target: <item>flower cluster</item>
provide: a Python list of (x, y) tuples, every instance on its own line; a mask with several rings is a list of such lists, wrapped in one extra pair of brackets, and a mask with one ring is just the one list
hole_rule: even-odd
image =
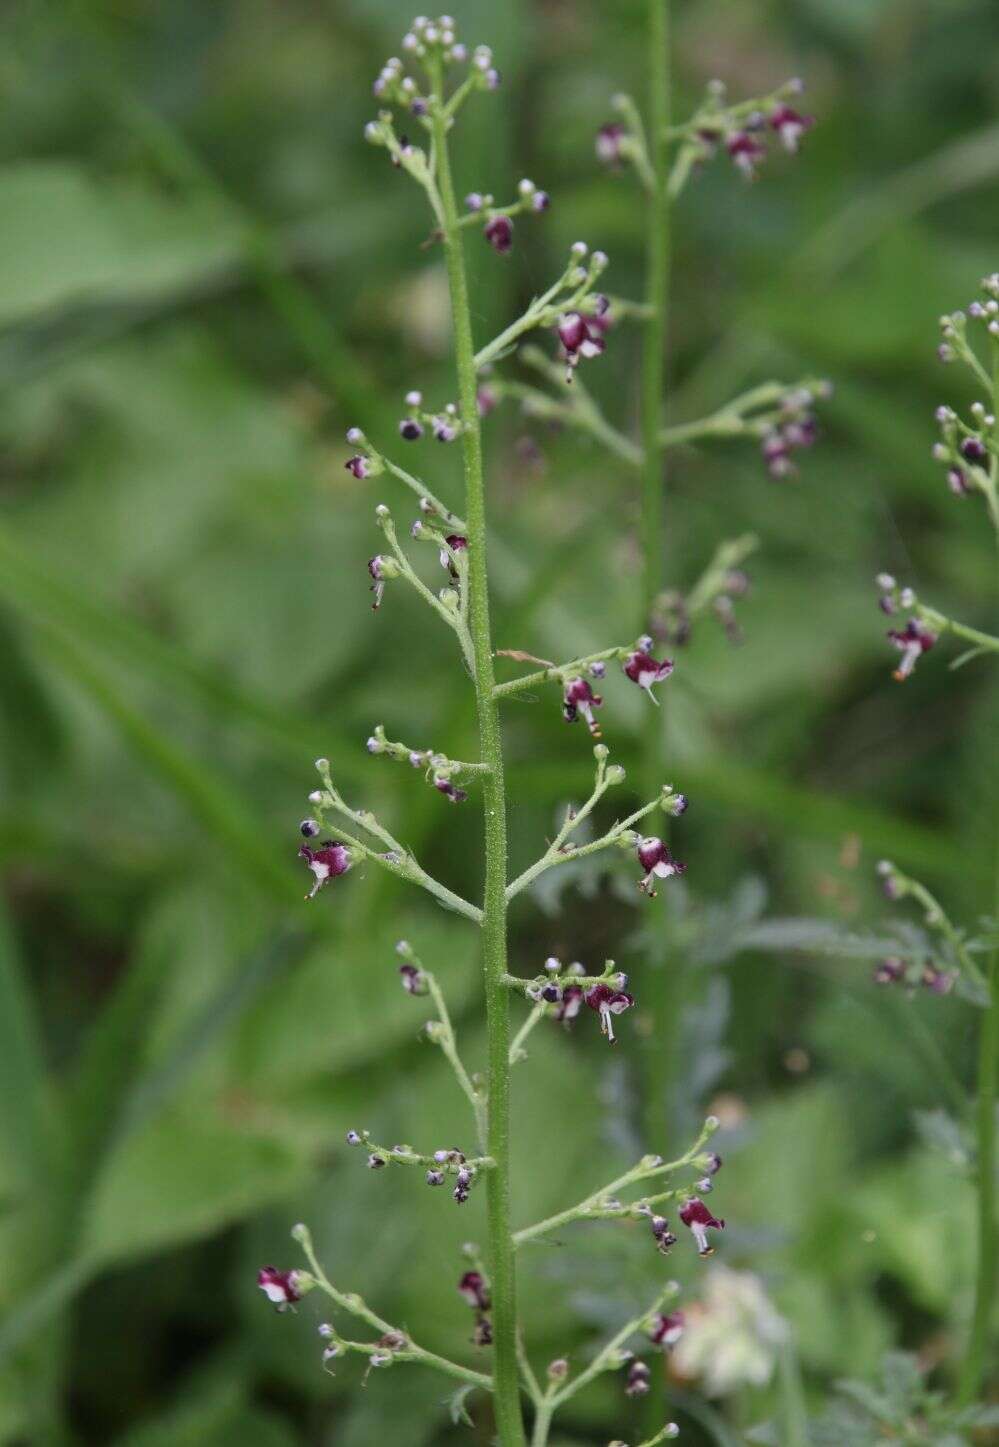
[(896, 681), (905, 681), (912, 673), (923, 654), (931, 649), (937, 641), (937, 633), (929, 627), (918, 609), (918, 599), (913, 589), (906, 587), (900, 587), (892, 575), (883, 572), (875, 579), (879, 594), (879, 607), (886, 615), (893, 615), (901, 611), (913, 613), (902, 627), (889, 630), (886, 636), (893, 646), (901, 652), (902, 658), (892, 674)]
[(365, 1146), (368, 1150), (367, 1165), (370, 1170), (380, 1170), (391, 1164), (425, 1167), (426, 1184), (433, 1187), (441, 1186), (450, 1175), (456, 1179), (452, 1195), (457, 1205), (465, 1204), (482, 1170), (491, 1168), (493, 1162), (487, 1157), (469, 1158), (457, 1147), (439, 1149), (428, 1155), (420, 1154), (405, 1143), (386, 1148), (372, 1143), (369, 1132), (351, 1129), (346, 1136), (346, 1143), (353, 1147)]
[(941, 968), (933, 960), (909, 961), (897, 956), (889, 956), (880, 960), (873, 970), (873, 982), (880, 985), (902, 984), (912, 989), (922, 987), (937, 995), (949, 993), (956, 978), (956, 972)]
[[(531, 675), (498, 686), (497, 693), (504, 694), (517, 692), (531, 684), (550, 681), (558, 683), (562, 689), (562, 715), (567, 724), (583, 719), (591, 736), (600, 739), (602, 730), (594, 712), (604, 704), (603, 696), (594, 691), (590, 678), (599, 681), (606, 677), (608, 661), (616, 659), (620, 663), (625, 677), (642, 689), (653, 703), (658, 703), (652, 688), (670, 677), (675, 667), (671, 659), (657, 659), (653, 656), (654, 640), (650, 635), (642, 635), (632, 647), (613, 648), (560, 665), (548, 664), (540, 675)], [(516, 650), (504, 650), (505, 655), (527, 660), (531, 656)]]
[(689, 122), (679, 130), (682, 146), (693, 149), (692, 164), (699, 165), (711, 159), (722, 148), (735, 167), (747, 181), (756, 180), (760, 166), (768, 156), (767, 136), (772, 136), (786, 152), (793, 154), (798, 150), (802, 136), (814, 123), (814, 118), (801, 113), (788, 102), (803, 90), (802, 82), (795, 77), (769, 96), (730, 105), (726, 103), (726, 87), (718, 80), (709, 83), (704, 101)]
[(518, 200), (504, 207), (496, 207), (493, 195), (476, 192), (469, 193), (465, 198), (465, 206), (469, 214), (464, 220), (483, 219), (483, 237), (498, 254), (506, 254), (512, 249), (514, 230), (513, 217), (524, 213), (533, 214), (543, 213), (550, 208), (551, 200), (549, 193), (541, 189), (529, 178), (523, 178), (518, 185)]
[(462, 803), (468, 798), (467, 791), (455, 782), (463, 775), (478, 772), (475, 765), (451, 759), (442, 753), (429, 749), (415, 749), (401, 742), (387, 740), (383, 726), (378, 724), (366, 744), (368, 753), (375, 755), (382, 755), (407, 764), (413, 768), (423, 770), (426, 780), (451, 803)]
[(786, 480), (797, 475), (798, 470), (792, 456), (796, 451), (811, 449), (819, 435), (813, 409), (816, 395), (809, 388), (803, 388), (787, 393), (779, 414), (762, 438), (761, 452), (770, 477), (779, 480)]

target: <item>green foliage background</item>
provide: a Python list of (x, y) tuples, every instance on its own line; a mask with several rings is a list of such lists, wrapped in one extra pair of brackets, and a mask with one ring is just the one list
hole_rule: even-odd
[[(436, 873), (474, 895), (479, 821), (363, 751), (371, 727), (463, 757), (474, 744), (470, 693), (437, 627), (392, 591), (372, 615), (364, 562), (379, 546), (371, 515), (388, 483), (358, 483), (343, 470), (345, 425), (388, 438), (406, 388), (450, 395), (444, 274), (411, 187), (360, 139), (373, 77), (410, 18), (401, 0), (25, 3), (7, 10), (0, 68), (0, 836), (6, 880), (0, 936), (0, 1442), (268, 1447), (454, 1443), (441, 1383), (404, 1367), (361, 1388), (358, 1370), (320, 1371), (313, 1304), (277, 1321), (253, 1285), (261, 1261), (296, 1262), (287, 1229), (308, 1218), (332, 1275), (450, 1354), (465, 1350), (469, 1314), (455, 1292), (458, 1243), (482, 1230), (475, 1196), (463, 1214), (401, 1175), (374, 1179), (341, 1143), (348, 1125), (431, 1146), (462, 1138), (463, 1110), (396, 981), (392, 942), (405, 934), (445, 981), (474, 1062), (478, 988), (471, 930), (361, 869), (304, 910), (295, 829), (321, 752), (347, 795), (378, 810)], [(988, 662), (949, 674), (945, 646), (896, 689), (870, 580), (885, 566), (974, 625), (995, 623), (995, 564), (983, 511), (952, 498), (930, 457), (935, 403), (968, 401), (963, 380), (935, 361), (936, 321), (996, 266), (999, 20), (989, 0), (687, 0), (676, 5), (677, 114), (718, 74), (746, 95), (800, 72), (818, 122), (797, 162), (775, 160), (749, 189), (720, 160), (690, 187), (676, 219), (671, 415), (681, 421), (772, 375), (828, 374), (837, 388), (799, 482), (774, 484), (751, 447), (674, 454), (669, 495), (671, 569), (678, 587), (695, 580), (718, 539), (754, 529), (762, 540), (738, 651), (705, 623), (663, 693), (674, 780), (693, 801), (675, 836), (687, 879), (638, 911), (629, 864), (517, 906), (514, 960), (530, 974), (547, 954), (638, 962), (641, 930), (663, 931), (666, 962), (693, 961), (676, 1139), (709, 1102), (725, 1107), (724, 1260), (759, 1272), (786, 1317), (815, 1403), (840, 1374), (868, 1375), (889, 1345), (919, 1350), (947, 1383), (970, 1302), (969, 1199), (941, 1072), (970, 1078), (973, 1017), (959, 1000), (901, 1002), (868, 986), (870, 962), (810, 951), (816, 928), (754, 925), (775, 914), (864, 930), (884, 918), (871, 867), (885, 853), (924, 878), (969, 925), (993, 906), (999, 685)], [(458, 185), (505, 194), (522, 174), (553, 191), (550, 215), (518, 224), (515, 252), (501, 260), (472, 238), (479, 336), (489, 337), (553, 276), (577, 236), (610, 252), (613, 291), (640, 294), (642, 209), (632, 179), (598, 173), (591, 142), (616, 90), (642, 87), (643, 19), (635, 0), (453, 0), (465, 36), (494, 43), (505, 84), (461, 126)], [(497, 643), (561, 659), (632, 635), (636, 592), (633, 479), (584, 440), (540, 433), (544, 470), (524, 463), (521, 421), (509, 410), (489, 420)], [(591, 1028), (537, 1039), (517, 1082), (516, 1214), (525, 1222), (594, 1187), (633, 1150), (630, 1063), (653, 1042), (627, 1017), (613, 1057)], [(529, 1256), (523, 1292), (536, 1361), (585, 1346), (639, 1301), (653, 1261), (645, 1234), (604, 1227)], [(564, 730), (555, 694), (507, 709), (514, 859), (524, 865), (591, 772), (586, 734)], [(614, 419), (633, 422), (636, 337), (622, 327), (588, 376)], [(610, 1383), (581, 1398), (562, 1447), (639, 1431)], [(604, 728), (617, 757), (634, 759), (644, 701), (609, 681)], [(687, 1433), (706, 1442), (773, 1415), (771, 1389)], [(435, 490), (458, 501), (458, 456), (425, 448)], [(678, 1250), (669, 1266), (696, 1293), (698, 1262)]]

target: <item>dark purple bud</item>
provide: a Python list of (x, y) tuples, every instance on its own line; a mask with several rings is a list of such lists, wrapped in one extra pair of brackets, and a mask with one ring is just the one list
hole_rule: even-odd
[(961, 443), (959, 449), (961, 454), (967, 461), (980, 466), (986, 463), (989, 455), (988, 450), (979, 438), (973, 436), (964, 439)]
[(347, 872), (351, 864), (350, 852), (345, 845), (332, 841), (325, 841), (314, 850), (307, 845), (302, 845), (298, 851), (299, 857), (304, 858), (314, 876), (315, 881), (307, 898), (314, 898), (318, 891), (332, 879)]
[(483, 231), (484, 238), (497, 253), (504, 254), (511, 250), (513, 239), (513, 222), (508, 216), (498, 215), (491, 218), (486, 224)]
[(352, 1129), (347, 1132), (346, 1137), (347, 1144), (351, 1146), (357, 1146), (362, 1143), (363, 1137), (355, 1130)]
[(299, 827), (302, 835), (307, 838), (314, 837), (320, 832), (320, 825), (313, 819), (309, 818), (302, 821)]
[(362, 480), (366, 478), (370, 472), (370, 466), (368, 458), (361, 454), (357, 454), (349, 459), (344, 464), (345, 469), (352, 473), (355, 478)]
[(549, 210), (551, 203), (551, 199), (549, 193), (541, 190), (536, 190), (531, 197), (531, 207), (536, 212), (543, 212)]
[(407, 418), (400, 421), (398, 425), (399, 434), (404, 440), (411, 441), (417, 440), (422, 436), (423, 430), (419, 422), (414, 418)]
[(686, 1200), (680, 1208), (679, 1215), (682, 1222), (691, 1230), (698, 1248), (699, 1254), (702, 1258), (713, 1254), (713, 1247), (708, 1244), (707, 1229), (724, 1230), (725, 1221), (714, 1217), (702, 1200), (695, 1196)]
[(719, 1154), (710, 1151), (704, 1158), (704, 1168), (707, 1174), (712, 1176), (716, 1175), (723, 1165), (723, 1161)]
[(373, 1152), (368, 1156), (367, 1163), (368, 1169), (377, 1170), (386, 1166), (387, 1162), (385, 1157), (377, 1153)]

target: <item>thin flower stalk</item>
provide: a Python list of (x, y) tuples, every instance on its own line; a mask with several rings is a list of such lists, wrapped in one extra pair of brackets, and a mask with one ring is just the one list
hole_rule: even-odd
[[(646, 1156), (629, 1170), (586, 1197), (575, 1205), (514, 1233), (513, 1242), (518, 1248), (578, 1220), (595, 1219), (612, 1219), (645, 1214), (641, 1207), (650, 1204), (651, 1198), (625, 1205), (616, 1200), (620, 1193), (642, 1182), (667, 1177), (697, 1162), (707, 1142), (719, 1127), (716, 1117), (708, 1117), (696, 1141), (681, 1157), (666, 1163), (658, 1156)], [(665, 1198), (656, 1195), (656, 1200)]]
[[(314, 1282), (333, 1302), (338, 1308), (360, 1320), (382, 1335), (404, 1344), (391, 1348), (391, 1357), (395, 1360), (421, 1363), (461, 1382), (491, 1392), (494, 1383), (490, 1376), (459, 1364), (418, 1345), (408, 1334), (393, 1326), (375, 1313), (358, 1294), (341, 1292), (328, 1278), (316, 1256), (310, 1232), (300, 1223), (293, 1230), (292, 1235), (301, 1247), (310, 1267)], [(351, 1349), (371, 1356), (379, 1350), (386, 1350), (377, 1343), (343, 1343)]]
[(424, 992), (428, 994), (437, 1012), (437, 1019), (432, 1030), (428, 1030), (428, 1038), (438, 1045), (451, 1066), (459, 1086), (472, 1108), (480, 1148), (484, 1151), (488, 1134), (487, 1103), (482, 1093), (475, 1085), (459, 1055), (455, 1033), (443, 992), (434, 974), (426, 969), (407, 941), (399, 941), (395, 950), (409, 967), (416, 970)]

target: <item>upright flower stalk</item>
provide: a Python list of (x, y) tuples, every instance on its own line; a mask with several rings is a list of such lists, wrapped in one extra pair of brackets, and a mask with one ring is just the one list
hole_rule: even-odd
[[(665, 1350), (661, 1306), (678, 1288), (661, 1284), (654, 1300), (574, 1373), (564, 1358), (550, 1365), (546, 1390), (531, 1366), (516, 1308), (515, 1254), (520, 1246), (579, 1220), (649, 1219), (652, 1249), (664, 1256), (678, 1241), (661, 1210), (671, 1201), (701, 1256), (711, 1252), (705, 1231), (725, 1228), (699, 1200), (722, 1161), (703, 1147), (719, 1123), (710, 1117), (691, 1149), (670, 1163), (653, 1153), (584, 1200), (539, 1222), (514, 1229), (511, 1221), (510, 1074), (533, 1051), (543, 1021), (568, 1028), (579, 1015), (596, 1022), (608, 1046), (618, 1039), (615, 1022), (639, 1003), (612, 960), (592, 977), (578, 961), (566, 966), (552, 956), (533, 980), (507, 972), (508, 903), (549, 870), (599, 851), (618, 851), (632, 861), (637, 889), (646, 897), (685, 867), (651, 828), (653, 814), (680, 817), (688, 802), (673, 786), (656, 782), (651, 799), (590, 837), (580, 832), (626, 775), (602, 742), (592, 747), (596, 766), (592, 795), (570, 809), (561, 828), (535, 861), (511, 878), (508, 874), (505, 787), (499, 711), (501, 702), (543, 683), (557, 686), (566, 722), (585, 721), (591, 739), (602, 733), (594, 712), (605, 700), (590, 686), (615, 662), (627, 687), (638, 686), (651, 700), (674, 666), (655, 657), (649, 634), (558, 664), (513, 649), (506, 656), (542, 664), (542, 671), (495, 683), (488, 586), (486, 493), (480, 418), (492, 408), (490, 365), (520, 337), (539, 328), (551, 329), (559, 349), (556, 366), (563, 386), (580, 388), (576, 369), (602, 355), (607, 298), (594, 289), (609, 259), (577, 241), (561, 276), (494, 340), (475, 351), (463, 246), (464, 230), (481, 223), (483, 240), (501, 258), (514, 245), (514, 217), (547, 211), (551, 199), (527, 179), (520, 181), (517, 202), (497, 207), (489, 193), (472, 192), (460, 214), (452, 175), (448, 133), (472, 93), (495, 90), (501, 78), (487, 46), (467, 52), (450, 17), (417, 17), (402, 46), (422, 81), (396, 56), (387, 61), (373, 88), (381, 101), (403, 109), (430, 139), (427, 151), (396, 132), (392, 110), (382, 109), (365, 133), (425, 194), (433, 224), (431, 242), (442, 246), (449, 283), (458, 401), (429, 411), (419, 390), (407, 392), (396, 438), (404, 448), (460, 441), (464, 460), (464, 519), (356, 427), (349, 429), (347, 469), (358, 482), (388, 474), (416, 496), (420, 514), (409, 529), (411, 543), (431, 543), (446, 581), (439, 591), (429, 587), (400, 537), (389, 505), (378, 503), (374, 517), (389, 550), (368, 560), (375, 610), (389, 609), (398, 591), (408, 589), (450, 633), (475, 689), (480, 758), (457, 760), (439, 749), (392, 740), (379, 722), (367, 738), (367, 752), (409, 766), (451, 806), (463, 805), (481, 789), (484, 818), (483, 890), (481, 906), (436, 880), (372, 812), (346, 804), (327, 758), (316, 761), (321, 786), (308, 795), (312, 813), (300, 822), (301, 856), (312, 877), (308, 899), (340, 893), (355, 865), (377, 866), (426, 891), (440, 906), (480, 930), (487, 1041), (486, 1069), (480, 1074), (466, 1067), (437, 972), (427, 969), (408, 940), (397, 945), (400, 984), (433, 1011), (422, 1037), (440, 1049), (468, 1106), (477, 1149), (379, 1144), (365, 1128), (345, 1132), (374, 1176), (419, 1178), (460, 1209), (476, 1190), (486, 1196), (487, 1251), (468, 1244), (457, 1290), (474, 1311), (473, 1346), (491, 1352), (491, 1372), (480, 1371), (427, 1349), (326, 1276), (305, 1224), (293, 1230), (310, 1269), (261, 1268), (257, 1284), (278, 1310), (293, 1310), (313, 1291), (327, 1298), (338, 1318), (319, 1326), (324, 1370), (351, 1353), (366, 1357), (370, 1370), (412, 1361), (458, 1381), (457, 1415), (469, 1391), (490, 1393), (497, 1438), (503, 1447), (526, 1447), (522, 1401), (533, 1409), (531, 1447), (545, 1447), (554, 1412), (601, 1373), (627, 1367), (623, 1395), (647, 1393), (650, 1373), (625, 1344), (641, 1333)], [(527, 1018), (511, 1039), (511, 1003), (521, 995), (530, 1003)], [(374, 1339), (354, 1340), (338, 1324), (345, 1315), (361, 1322)], [(656, 1424), (650, 1444), (676, 1436), (675, 1424)], [(466, 78), (448, 90), (448, 67), (468, 65)], [(654, 1192), (629, 1199), (640, 1184), (653, 1182)], [(715, 598), (714, 582), (705, 580), (704, 599)]]
[(469, 562), (469, 629), (473, 645), (475, 690), (481, 758), (486, 767), (483, 782), (485, 848), (482, 932), (482, 962), (487, 1022), (488, 1152), (498, 1164), (487, 1180), (489, 1262), (492, 1292), (495, 1414), (501, 1441), (518, 1447), (525, 1442), (521, 1413), (517, 1342), (516, 1278), (510, 1220), (510, 1007), (503, 979), (507, 969), (507, 862), (506, 797), (498, 702), (495, 697), (487, 564), (487, 527), (481, 431), (477, 397), (477, 379), (463, 244), (450, 163), (441, 62), (432, 67), (431, 120), (441, 204), (441, 222), (449, 282), (462, 435)]
[[(882, 961), (874, 977), (881, 985), (921, 984), (940, 994), (953, 988), (980, 1009), (975, 1096), (969, 1112), (974, 1121), (976, 1204), (976, 1265), (974, 1299), (968, 1338), (958, 1371), (957, 1400), (960, 1407), (969, 1408), (982, 1391), (987, 1370), (999, 1272), (999, 1224), (996, 1189), (999, 1088), (999, 951), (993, 942), (976, 942), (954, 925), (926, 887), (884, 860), (879, 867), (883, 890), (891, 900), (911, 898), (922, 908), (926, 923), (937, 939), (942, 960), (908, 962), (893, 958)], [(956, 499), (981, 498), (999, 544), (999, 274), (983, 277), (979, 293), (965, 309), (941, 316), (938, 356), (943, 363), (961, 363), (970, 373), (981, 395), (969, 407), (965, 418), (946, 403), (935, 409), (939, 435), (932, 457), (945, 468), (946, 486)], [(905, 683), (928, 652), (950, 636), (972, 645), (949, 665), (953, 669), (999, 652), (999, 638), (957, 621), (924, 603), (911, 588), (884, 572), (876, 577), (880, 609), (897, 623), (886, 634), (899, 657), (892, 677)], [(989, 947), (989, 964), (981, 970), (974, 956)], [(997, 908), (999, 904), (999, 864), (997, 860)]]

